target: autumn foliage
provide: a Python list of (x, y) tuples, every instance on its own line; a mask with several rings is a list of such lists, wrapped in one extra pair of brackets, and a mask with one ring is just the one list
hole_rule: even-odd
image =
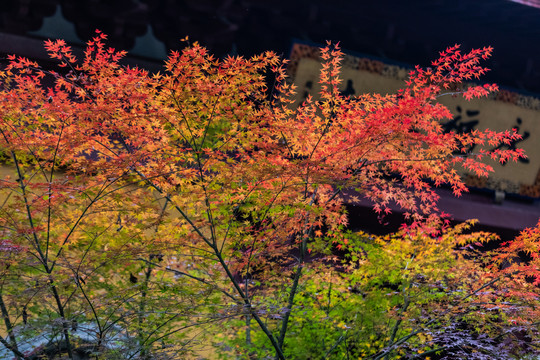
[[(484, 177), (493, 170), (488, 161), (507, 162), (524, 157), (523, 151), (499, 147), (521, 138), (515, 131), (444, 132), (441, 122), (453, 116), (437, 99), (441, 96), (482, 97), (497, 89), (495, 85), (476, 86), (464, 83), (488, 71), (479, 62), (491, 55), (491, 47), (462, 53), (458, 45), (448, 49), (427, 69), (415, 67), (403, 89), (394, 95), (366, 94), (347, 98), (339, 93), (341, 49), (331, 44), (321, 50), (321, 93), (318, 99), (309, 97), (297, 108), (293, 108), (295, 88), (286, 77), (286, 62), (270, 51), (248, 59), (243, 57), (216, 58), (196, 43), (170, 55), (161, 74), (121, 65), (125, 53), (105, 47), (106, 36), (98, 32), (79, 61), (62, 40), (45, 42), (45, 47), (60, 69), (48, 70), (29, 60), (13, 56), (1, 74), (0, 141), (4, 162), (13, 173), (2, 180), (0, 286), (0, 307), (6, 331), (0, 342), (14, 356), (26, 360), (51, 348), (72, 358), (85, 347), (99, 358), (181, 358), (194, 349), (198, 339), (210, 339), (221, 354), (229, 344), (237, 356), (301, 358), (299, 347), (317, 343), (319, 334), (327, 339), (313, 354), (382, 358), (447, 350), (451, 333), (468, 332), (472, 345), (495, 328), (477, 329), (469, 299), (476, 298), (478, 288), (464, 280), (471, 274), (491, 274), (499, 268), (485, 269), (455, 252), (455, 246), (488, 239), (487, 234), (462, 235), (462, 229), (447, 229), (438, 209), (435, 187), (450, 186), (456, 196), (467, 190), (460, 176), (460, 168)], [(353, 204), (366, 197), (374, 202), (374, 210), (384, 216), (394, 204), (404, 210), (407, 220), (403, 232), (386, 239), (350, 233), (344, 203)], [(498, 259), (520, 251), (530, 251), (535, 261), (516, 270), (538, 281), (537, 247), (526, 245), (538, 237), (534, 229), (508, 246)], [(381, 259), (389, 259), (387, 276), (374, 271)], [(434, 270), (441, 266), (465, 277), (446, 277)], [(339, 314), (331, 315), (331, 303), (338, 300), (344, 304)], [(376, 330), (367, 336), (365, 319), (373, 319)], [(223, 323), (240, 330), (229, 333), (214, 325)], [(318, 286), (329, 286), (326, 296), (318, 297)], [(302, 310), (313, 316), (308, 327), (299, 326), (308, 320)], [(347, 256), (338, 259), (336, 249), (346, 250)], [(27, 346), (41, 337), (41, 347)], [(309, 278), (323, 277), (318, 285)]]

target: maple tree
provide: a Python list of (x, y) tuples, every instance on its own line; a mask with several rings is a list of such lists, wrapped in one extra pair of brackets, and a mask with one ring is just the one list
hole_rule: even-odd
[[(508, 288), (504, 281), (498, 282), (487, 268), (478, 261), (471, 261), (471, 245), (495, 240), (498, 236), (484, 232), (469, 232), (475, 223), (471, 221), (445, 230), (436, 238), (417, 231), (405, 231), (383, 236), (376, 236), (361, 232), (349, 233), (346, 254), (341, 261), (342, 268), (329, 268), (323, 265), (308, 270), (307, 278), (299, 292), (294, 310), (297, 320), (289, 326), (294, 335), (286, 349), (287, 358), (306, 358), (318, 353), (321, 358), (401, 359), (434, 357), (440, 359), (514, 359), (522, 354), (538, 354), (534, 348), (538, 334), (538, 328), (525, 322), (536, 319), (517, 297), (501, 296)], [(257, 340), (258, 358), (269, 352), (260, 335)], [(269, 294), (266, 299), (279, 304), (279, 296)], [(233, 344), (240, 345), (241, 339), (230, 336)], [(521, 316), (518, 326), (515, 321)]]
[[(80, 349), (108, 357), (149, 358), (154, 353), (185, 354), (194, 340), (186, 330), (195, 326), (212, 331), (212, 324), (241, 318), (246, 356), (261, 349), (281, 359), (292, 356), (288, 331), (297, 327), (302, 316), (294, 304), (311, 304), (307, 274), (323, 274), (339, 262), (333, 251), (359, 244), (358, 236), (346, 231), (348, 220), (344, 205), (366, 197), (374, 201), (374, 210), (384, 215), (395, 202), (406, 214), (408, 230), (430, 239), (442, 225), (435, 187), (446, 184), (459, 196), (466, 189), (457, 167), (485, 177), (492, 169), (485, 159), (503, 162), (524, 157), (522, 150), (499, 147), (521, 138), (515, 131), (475, 131), (465, 134), (443, 133), (441, 121), (453, 117), (447, 108), (436, 101), (439, 96), (460, 94), (468, 99), (487, 95), (496, 85), (472, 86), (462, 83), (487, 71), (478, 63), (491, 55), (491, 47), (464, 53), (456, 46), (446, 49), (427, 71), (417, 66), (403, 90), (393, 95), (366, 94), (349, 98), (339, 94), (341, 49), (331, 44), (321, 50), (321, 99), (308, 98), (297, 108), (292, 108), (295, 87), (286, 78), (286, 62), (271, 52), (252, 57), (215, 58), (197, 43), (171, 54), (162, 73), (155, 74), (119, 64), (125, 53), (105, 47), (106, 36), (98, 31), (79, 62), (64, 41), (46, 41), (46, 50), (60, 65), (58, 72), (42, 68), (35, 62), (13, 56), (1, 75), (0, 146), (13, 174), (2, 181), (3, 205), (0, 214), (2, 241), (0, 307), (7, 334), (0, 341), (16, 358), (29, 359), (22, 342), (44, 337), (43, 346), (33, 352), (44, 355), (52, 345), (72, 359)], [(389, 337), (378, 344), (384, 358), (397, 348), (401, 322), (397, 322)], [(346, 338), (338, 336), (324, 351), (330, 355)], [(355, 254), (356, 271), (370, 271), (359, 259), (370, 254)], [(326, 281), (344, 286), (338, 275)], [(338, 321), (327, 330), (346, 326)], [(368, 354), (364, 343), (358, 353)], [(255, 345), (263, 337), (263, 348)], [(407, 339), (421, 334), (413, 331)], [(467, 152), (475, 144), (475, 153)]]

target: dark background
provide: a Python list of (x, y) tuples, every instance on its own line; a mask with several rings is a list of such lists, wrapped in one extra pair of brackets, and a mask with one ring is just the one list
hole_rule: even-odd
[[(540, 9), (505, 0), (439, 0), (425, 1), (411, 0), (343, 1), (313, 0), (305, 1), (281, 0), (16, 0), (4, 0), (0, 9), (0, 32), (38, 39), (50, 37), (63, 37), (82, 44), (92, 37), (96, 28), (108, 34), (111, 47), (132, 51), (137, 39), (144, 36), (150, 27), (158, 46), (164, 51), (157, 51), (149, 45), (134, 52), (153, 60), (163, 58), (166, 51), (182, 47), (180, 39), (187, 35), (194, 41), (198, 41), (219, 57), (228, 54), (250, 55), (271, 49), (287, 57), (293, 39), (322, 45), (327, 40), (340, 41), (343, 49), (401, 63), (426, 65), (448, 46), (459, 43), (466, 49), (491, 45), (496, 51), (488, 64), (492, 71), (484, 80), (524, 92), (540, 93)], [(7, 53), (10, 48), (9, 39), (0, 43), (0, 52)]]

